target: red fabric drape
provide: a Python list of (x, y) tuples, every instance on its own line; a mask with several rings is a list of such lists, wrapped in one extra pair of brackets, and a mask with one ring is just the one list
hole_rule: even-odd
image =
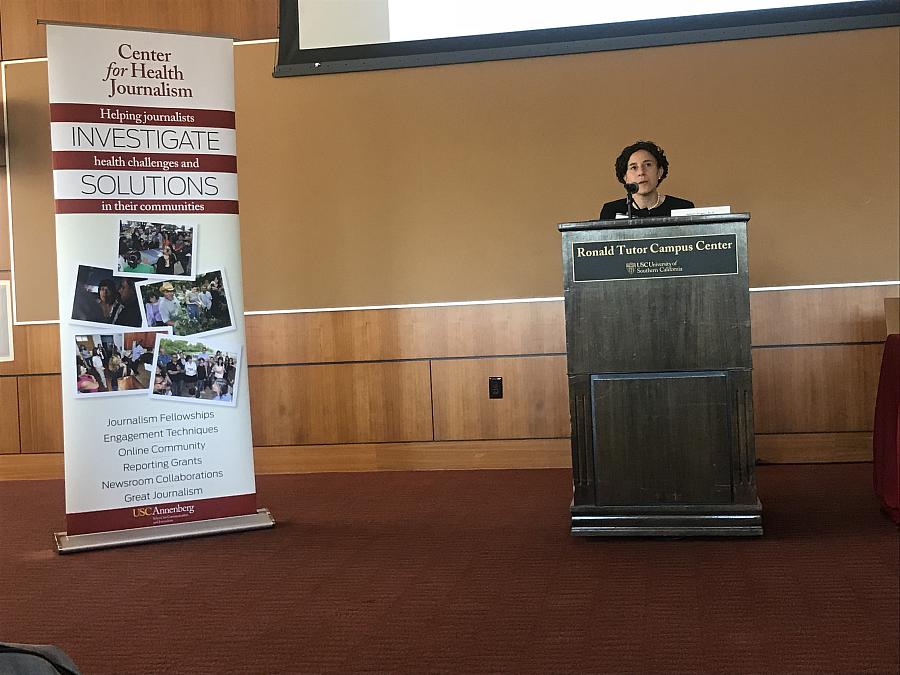
[(873, 441), (874, 488), (884, 510), (895, 523), (900, 524), (900, 334), (891, 334), (886, 341), (883, 356), (876, 402)]

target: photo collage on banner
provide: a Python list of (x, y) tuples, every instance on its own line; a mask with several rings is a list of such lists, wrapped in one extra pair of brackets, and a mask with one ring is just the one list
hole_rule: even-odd
[(120, 531), (257, 513), (245, 358), (236, 162), (232, 41), (224, 38), (52, 24), (47, 27), (52, 149), (56, 211), (66, 488), (67, 536)]

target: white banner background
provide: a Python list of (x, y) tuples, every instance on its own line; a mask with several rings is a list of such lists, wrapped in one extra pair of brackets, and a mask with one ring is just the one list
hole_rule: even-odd
[[(69, 200), (64, 207), (57, 203), (57, 259), (65, 448), (66, 506), (69, 534), (132, 528), (251, 513), (256, 511), (248, 385), (244, 335), (239, 223), (237, 214), (215, 213), (215, 200), (234, 200), (236, 212), (237, 174), (208, 172), (116, 171), (87, 168), (53, 171), (57, 199)], [(189, 397), (151, 398), (147, 395), (76, 396), (76, 335), (143, 331), (147, 328), (87, 327), (71, 320), (78, 265), (115, 269), (121, 220), (194, 225), (198, 232), (200, 268), (192, 272), (223, 270), (227, 276), (233, 330), (205, 339), (202, 333), (186, 339), (234, 345), (241, 354), (233, 407), (205, 405)], [(90, 104), (117, 107), (195, 111), (234, 111), (232, 41), (228, 39), (48, 24), (47, 37), (53, 150), (72, 150), (72, 127), (105, 127), (89, 122)], [(167, 206), (154, 205), (152, 211), (110, 211), (116, 198), (141, 199), (131, 194), (97, 196), (86, 189), (81, 176), (102, 173), (137, 178), (146, 175), (213, 177), (220, 188), (215, 196), (199, 196), (196, 211), (166, 212)], [(168, 84), (191, 94), (182, 97), (116, 94), (114, 84), (135, 87), (158, 87), (164, 75), (175, 75)], [(235, 155), (233, 129), (219, 128), (217, 136), (224, 141), (213, 150), (165, 149), (166, 154)], [(138, 152), (142, 157), (160, 150), (146, 145), (118, 149), (123, 157)], [(114, 440), (116, 435), (163, 432), (161, 439)], [(170, 421), (195, 412), (212, 414), (206, 419)], [(116, 152), (109, 148), (81, 148), (89, 162), (94, 152)], [(175, 127), (141, 124), (139, 129), (192, 129), (190, 125)], [(170, 498), (173, 491), (184, 490), (191, 498)], [(83, 123), (70, 118), (88, 109)], [(154, 468), (135, 470), (134, 464), (147, 464)], [(164, 193), (143, 198), (166, 200)], [(144, 423), (128, 423), (128, 419), (150, 419)], [(191, 444), (188, 451), (176, 447)]]

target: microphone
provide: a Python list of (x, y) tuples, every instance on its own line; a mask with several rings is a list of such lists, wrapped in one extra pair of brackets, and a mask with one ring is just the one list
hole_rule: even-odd
[(634, 183), (623, 183), (626, 191), (626, 204), (627, 208), (626, 217), (630, 219), (634, 217), (632, 211), (634, 201), (632, 195), (638, 192), (639, 188), (638, 184)]

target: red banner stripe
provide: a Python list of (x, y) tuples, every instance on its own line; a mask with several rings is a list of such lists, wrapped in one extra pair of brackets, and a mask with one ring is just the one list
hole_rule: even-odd
[(171, 214), (239, 214), (238, 200), (138, 200), (130, 199), (111, 198), (107, 199), (56, 199), (56, 214), (96, 213), (138, 215)]
[(257, 510), (256, 493), (198, 500), (191, 500), (89, 512), (71, 513), (66, 514), (67, 535), (73, 535), (124, 530), (242, 515), (255, 514)]
[(230, 129), (235, 129), (235, 115), (234, 111), (218, 110), (150, 107), (138, 106), (106, 105), (70, 103), (51, 103), (50, 108), (50, 122), (72, 122), (148, 126), (178, 126), (211, 127)]
[[(94, 169), (108, 171), (134, 171), (157, 172), (161, 171), (184, 172), (204, 172), (237, 173), (237, 164), (235, 155), (184, 154), (140, 153), (74, 151), (53, 151), (52, 156), (54, 170), (80, 169)], [(196, 166), (182, 166), (183, 162), (196, 162)]]

